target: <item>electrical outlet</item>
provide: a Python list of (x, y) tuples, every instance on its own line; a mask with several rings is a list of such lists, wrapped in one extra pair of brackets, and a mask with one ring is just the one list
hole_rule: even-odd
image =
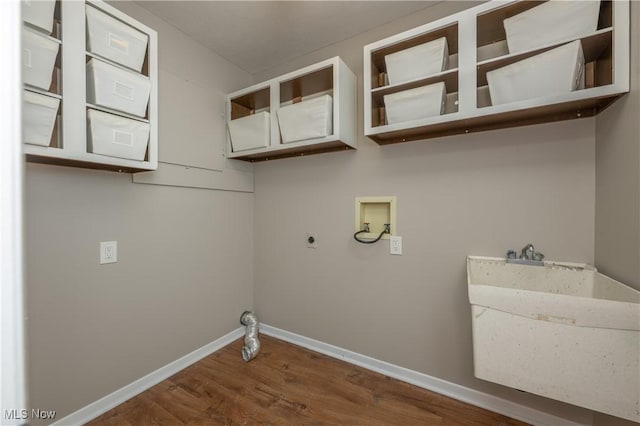
[(316, 233), (307, 233), (306, 236), (306, 242), (307, 248), (317, 248), (318, 244), (318, 237)]
[(117, 262), (117, 241), (108, 241), (104, 242), (100, 242), (100, 264), (115, 263)]
[(402, 255), (402, 237), (400, 236), (391, 236), (390, 239), (390, 254), (395, 255)]

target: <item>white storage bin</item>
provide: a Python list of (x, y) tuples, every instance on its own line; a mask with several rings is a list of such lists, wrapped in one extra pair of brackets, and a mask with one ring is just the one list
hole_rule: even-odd
[(333, 118), (332, 114), (333, 108), (333, 98), (329, 95), (324, 95), (319, 97), (314, 98), (282, 107), (279, 109), (277, 114), (283, 143), (289, 143), (304, 140), (325, 137), (333, 133)]
[(22, 17), (24, 21), (43, 30), (48, 34), (51, 34), (53, 29), (55, 5), (55, 0), (22, 0)]
[(265, 147), (269, 145), (270, 137), (270, 113), (265, 111), (254, 114), (229, 121), (228, 124), (233, 152)]
[(584, 88), (584, 58), (580, 39), (557, 48), (501, 68), (486, 73), (492, 104), (495, 105), (518, 101), (568, 93), (575, 90)]
[(416, 120), (442, 114), (444, 110), (446, 91), (444, 82), (439, 82), (434, 84), (387, 95), (384, 96), (385, 109), (387, 120), (387, 124), (393, 124), (401, 122)]
[(96, 154), (142, 161), (144, 160), (149, 139), (150, 125), (147, 123), (95, 110), (89, 109), (87, 114), (88, 118), (88, 151)]
[(35, 93), (28, 91), (24, 91), (23, 98), (22, 126), (23, 136), (23, 140), (25, 143), (43, 146), (49, 146), (50, 144), (60, 102), (59, 99)]
[(551, 44), (555, 42), (587, 35), (596, 31), (599, 17), (600, 1), (591, 0), (583, 1), (551, 0), (503, 21), (510, 53), (516, 53)]
[(148, 36), (143, 33), (91, 6), (86, 6), (87, 28), (87, 50), (91, 52), (128, 67), (140, 72), (142, 68), (147, 50)]
[(22, 59), (22, 70), (23, 82), (25, 83), (44, 90), (48, 90), (51, 84), (54, 66), (60, 45), (56, 41), (32, 31), (23, 28), (22, 35), (23, 46)]
[(145, 116), (151, 88), (151, 80), (139, 74), (121, 69), (117, 67), (92, 58), (87, 64), (87, 102), (97, 105), (129, 113), (141, 117)]
[(448, 47), (446, 38), (444, 37), (385, 56), (385, 60), (389, 84), (398, 84), (403, 82), (426, 77), (440, 72), (446, 69), (448, 65)]

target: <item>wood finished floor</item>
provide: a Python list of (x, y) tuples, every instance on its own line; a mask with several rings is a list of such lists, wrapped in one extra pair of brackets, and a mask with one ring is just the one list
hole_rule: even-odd
[(332, 424), (337, 425), (474, 425), (519, 426), (525, 423), (467, 404), (267, 336), (260, 335), (261, 351), (257, 358), (246, 364), (241, 357), (241, 339), (214, 353), (90, 422), (90, 426), (107, 425), (239, 425), (243, 424), (306, 425)]

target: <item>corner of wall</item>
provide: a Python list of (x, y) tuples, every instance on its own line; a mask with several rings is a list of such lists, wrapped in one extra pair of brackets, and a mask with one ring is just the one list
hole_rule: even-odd
[(635, 288), (640, 288), (640, 147), (637, 139), (640, 132), (640, 43), (640, 3), (631, 1), (631, 73), (630, 92), (617, 101), (596, 117), (596, 210), (595, 233), (595, 263), (600, 271)]

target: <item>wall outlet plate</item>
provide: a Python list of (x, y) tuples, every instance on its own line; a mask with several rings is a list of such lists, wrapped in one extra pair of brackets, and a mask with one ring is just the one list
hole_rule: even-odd
[(117, 241), (108, 241), (104, 242), (100, 242), (100, 264), (115, 263), (117, 262)]
[(390, 239), (390, 254), (395, 255), (402, 255), (402, 237), (400, 236), (391, 236)]
[(306, 236), (306, 244), (307, 248), (314, 248), (314, 249), (318, 247), (318, 237), (316, 233), (307, 233)]

